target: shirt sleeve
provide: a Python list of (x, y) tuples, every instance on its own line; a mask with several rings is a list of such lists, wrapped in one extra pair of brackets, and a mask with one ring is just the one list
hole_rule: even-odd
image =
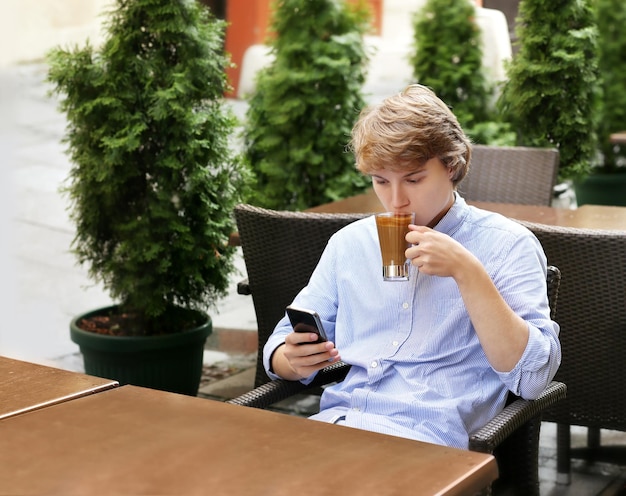
[[(336, 300), (336, 293), (332, 289), (336, 284), (334, 270), (336, 256), (333, 237), (330, 239), (308, 283), (298, 294), (292, 302), (300, 307), (314, 309), (319, 313), (329, 340), (334, 340), (334, 323), (337, 305)], [(271, 359), (276, 349), (285, 343), (285, 337), (293, 331), (291, 324), (286, 314), (277, 324), (264, 347), (263, 352), (263, 365), (268, 376), (273, 380), (281, 378), (271, 370)], [(307, 378), (299, 380), (304, 384), (308, 384), (313, 381), (317, 372)]]
[(495, 372), (511, 392), (525, 399), (535, 399), (543, 392), (555, 375), (561, 362), (561, 349), (558, 337), (560, 329), (558, 324), (550, 318), (550, 311), (547, 293), (547, 261), (539, 241), (529, 232), (514, 243), (501, 268), (494, 280), (504, 298), (514, 311), (527, 322), (529, 333), (528, 343), (517, 365), (509, 372)]

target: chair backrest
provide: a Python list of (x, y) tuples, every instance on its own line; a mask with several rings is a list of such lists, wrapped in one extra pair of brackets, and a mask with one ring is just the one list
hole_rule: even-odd
[(371, 214), (337, 214), (278, 211), (242, 204), (234, 208), (248, 279), (249, 288), (252, 295), (258, 327), (259, 348), (255, 381), (255, 387), (269, 381), (262, 364), (262, 349), (277, 323), (285, 314), (285, 308), (307, 283), (331, 235), (341, 228), (358, 219)]
[(558, 266), (562, 273), (558, 299), (558, 322), (561, 327), (560, 340), (562, 348), (562, 362), (555, 379), (568, 385), (567, 398), (550, 409), (544, 416), (546, 420), (569, 425), (577, 425), (626, 431), (626, 397), (623, 393), (626, 376), (626, 369), (623, 365), (626, 351), (626, 232), (557, 227), (520, 222), (533, 231), (543, 246), (549, 263)]
[(550, 206), (556, 181), (559, 162), (559, 152), (555, 149), (528, 147), (501, 147), (482, 145), (474, 145), (468, 174), (459, 185), (458, 190), (466, 200)]

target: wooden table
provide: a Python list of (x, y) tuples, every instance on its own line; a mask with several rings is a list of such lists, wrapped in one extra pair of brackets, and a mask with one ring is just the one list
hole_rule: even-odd
[(467, 202), (472, 205), (501, 214), (513, 219), (522, 220), (555, 226), (593, 229), (626, 231), (626, 207), (595, 205), (583, 205), (575, 209), (567, 209), (551, 207), (527, 205), (519, 205), (483, 202)]
[(306, 210), (307, 212), (330, 213), (369, 213), (380, 212), (384, 210), (382, 205), (373, 190), (369, 189), (366, 193), (355, 195), (344, 199), (310, 208)]
[[(544, 206), (468, 201), (469, 204), (483, 209), (499, 213), (507, 217), (514, 219), (557, 226), (612, 230), (626, 230), (626, 208), (622, 207), (595, 205), (584, 205), (576, 209), (567, 209)], [(306, 212), (343, 213), (378, 212), (384, 210), (373, 191), (373, 189), (365, 193), (341, 200), (309, 209)]]
[(626, 131), (622, 131), (620, 132), (614, 133), (610, 135), (610, 142), (614, 144), (626, 144)]
[(0, 420), (10, 417), (112, 388), (118, 385), (117, 381), (96, 377), (0, 356)]
[(0, 486), (6, 494), (48, 494), (79, 495), (126, 494), (279, 495), (411, 495), (468, 495), (485, 488), (497, 477), (497, 463), (491, 455), (445, 447), (311, 420), (288, 415), (127, 385), (0, 422)]
[[(568, 209), (543, 206), (471, 201), (467, 203), (486, 210), (496, 212), (513, 219), (558, 226), (610, 230), (619, 230), (626, 231), (626, 207), (595, 205), (584, 205), (576, 209)], [(305, 212), (322, 213), (371, 213), (383, 211), (383, 208), (372, 189), (368, 192), (333, 202), (310, 208)], [(236, 232), (230, 235), (229, 246), (240, 246), (239, 236)]]

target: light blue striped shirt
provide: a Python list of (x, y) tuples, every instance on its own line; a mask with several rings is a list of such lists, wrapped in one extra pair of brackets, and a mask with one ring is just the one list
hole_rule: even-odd
[[(559, 326), (550, 319), (546, 290), (546, 258), (540, 244), (531, 232), (519, 224), (500, 215), (471, 207), (457, 194), (456, 202), (435, 228), (457, 240), (478, 258), (511, 308), (528, 323), (529, 341), (520, 361), (511, 372), (497, 372), (490, 365), (480, 345), (454, 279), (421, 274), (412, 266), (409, 282), (386, 282), (382, 280), (379, 246), (374, 217), (368, 217), (343, 228), (331, 238), (308, 284), (293, 301), (298, 306), (316, 310), (320, 315), (329, 339), (334, 342), (343, 361), (353, 366), (345, 380), (326, 388), (321, 399), (320, 412), (310, 418), (331, 422), (345, 415), (344, 425), (444, 445), (467, 448), (469, 434), (482, 426), (503, 408), (509, 390), (527, 399), (536, 398), (552, 379), (560, 363)], [(282, 318), (264, 349), (265, 368), (272, 379), (278, 377), (268, 370), (272, 353), (292, 330), (287, 318)]]

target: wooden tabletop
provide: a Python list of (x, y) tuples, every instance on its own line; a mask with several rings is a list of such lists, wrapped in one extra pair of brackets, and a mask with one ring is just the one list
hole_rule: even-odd
[(384, 210), (382, 205), (371, 188), (367, 192), (318, 206), (307, 209), (306, 212), (331, 213), (369, 213), (380, 212)]
[[(526, 205), (472, 201), (468, 201), (468, 204), (487, 210), (499, 213), (509, 218), (557, 226), (626, 231), (626, 207), (620, 207), (596, 205), (584, 205), (576, 209), (568, 209), (545, 206)], [(305, 212), (322, 213), (373, 213), (383, 211), (383, 208), (372, 189), (367, 192), (344, 199), (310, 208)], [(239, 234), (236, 232), (231, 234), (229, 241), (229, 246), (240, 246)]]
[(483, 202), (467, 202), (470, 204), (483, 209), (499, 213), (513, 219), (521, 220), (555, 226), (593, 229), (626, 231), (626, 207), (618, 207), (598, 205), (584, 205), (576, 209), (566, 209), (543, 206), (523, 205)]
[(0, 420), (9, 417), (112, 388), (118, 385), (117, 381), (96, 377), (0, 356)]
[(572, 227), (580, 227), (596, 229), (626, 231), (626, 207), (620, 206), (614, 206), (592, 205), (585, 204), (575, 210), (576, 214), (572, 220)]
[[(612, 230), (626, 230), (626, 207), (622, 207), (595, 205), (584, 205), (576, 209), (569, 209), (544, 206), (472, 201), (468, 201), (468, 204), (490, 211), (499, 213), (509, 218), (557, 226)], [(362, 213), (378, 212), (384, 210), (373, 190), (369, 190), (368, 192), (348, 198), (309, 209), (306, 212), (343, 213)]]
[(497, 463), (491, 455), (434, 445), (257, 409), (128, 385), (4, 420), (0, 424), (0, 486), (6, 494), (62, 494), (66, 495), (139, 494), (300, 495), (330, 494), (357, 495), (377, 494), (392, 495), (425, 494), (468, 495), (481, 490), (497, 478)]
[(626, 131), (622, 131), (620, 132), (614, 133), (610, 135), (610, 142), (614, 144), (626, 144)]

